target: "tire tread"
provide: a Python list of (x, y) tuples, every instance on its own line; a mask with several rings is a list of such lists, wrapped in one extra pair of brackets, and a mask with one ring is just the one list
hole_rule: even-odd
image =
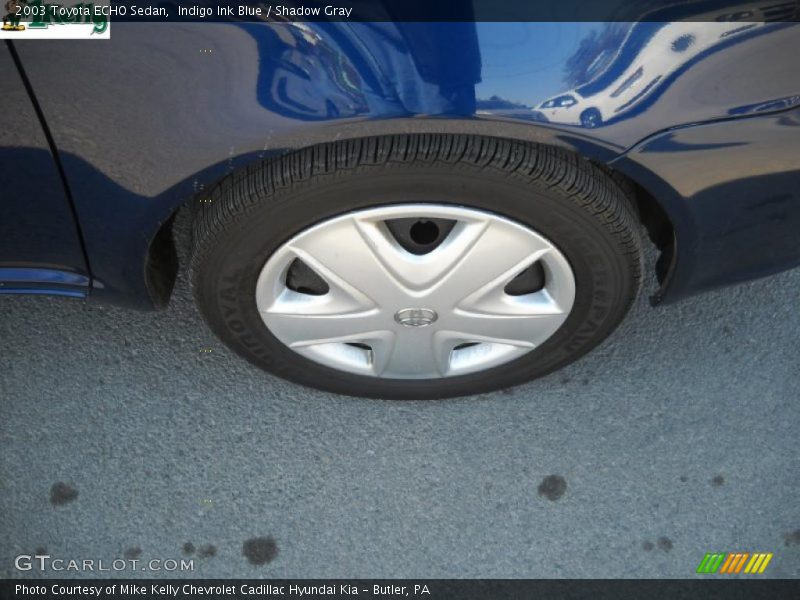
[(440, 134), (409, 134), (355, 139), (318, 145), (292, 152), (277, 158), (258, 162), (221, 180), (209, 195), (211, 202), (196, 203), (193, 233), (194, 247), (190, 269), (194, 272), (199, 261), (228, 223), (254, 207), (260, 198), (272, 195), (297, 183), (340, 172), (381, 167), (393, 164), (413, 162), (461, 164), (502, 172), (507, 176), (542, 184), (592, 213), (616, 239), (625, 255), (630, 258), (630, 265), (638, 288), (642, 275), (641, 258), (642, 252), (636, 214), (625, 190), (601, 168), (569, 151), (556, 147), (483, 136)]

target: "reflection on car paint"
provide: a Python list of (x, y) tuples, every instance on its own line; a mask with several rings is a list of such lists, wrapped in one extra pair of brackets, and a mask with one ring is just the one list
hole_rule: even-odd
[[(480, 62), (474, 23), (450, 23), (450, 39), (434, 43), (437, 23), (379, 23), (315, 24), (314, 28), (304, 22), (263, 24), (238, 24), (257, 40), (263, 58), (259, 73), (258, 98), (264, 106), (284, 116), (302, 120), (323, 120), (372, 115), (388, 116), (473, 114), (475, 110), (474, 84), (480, 79)], [(445, 41), (458, 41), (455, 45)]]
[(265, 59), (261, 62), (257, 93), (259, 101), (268, 108), (286, 116), (304, 120), (319, 120), (363, 114), (369, 110), (362, 88), (363, 84), (359, 73), (348, 57), (318, 31), (313, 30), (305, 23), (280, 24), (273, 26), (249, 23), (238, 24), (254, 37), (259, 44), (260, 54)]
[[(492, 115), (594, 129), (637, 114), (634, 110), (655, 99), (675, 76), (699, 59), (754, 35), (767, 26), (766, 22), (749, 23), (733, 22), (677, 22), (607, 23), (584, 38), (566, 64), (564, 79), (575, 86), (534, 105), (516, 102), (494, 95), (487, 99), (476, 99), (474, 85), (480, 81), (481, 65), (475, 23), (449, 24), (451, 37), (456, 26), (460, 45), (427, 43), (424, 52), (419, 52), (420, 40), (430, 40), (433, 23), (354, 23), (335, 26), (302, 23), (238, 24), (257, 40), (262, 58), (258, 87), (258, 100), (272, 111), (294, 119), (318, 121), (363, 116), (397, 117), (422, 115)], [(465, 73), (457, 84), (441, 80), (444, 73)], [(749, 13), (718, 15), (718, 18), (752, 18)]]
[[(660, 82), (703, 53), (711, 51), (724, 41), (732, 40), (733, 36), (755, 31), (766, 23), (751, 23), (746, 28), (737, 23), (651, 23), (631, 24), (628, 35), (617, 53), (592, 80), (585, 84), (546, 100), (537, 108), (549, 122), (593, 128), (601, 126), (613, 118), (622, 116), (656, 91)], [(596, 71), (596, 65), (603, 63), (605, 48), (594, 59), (587, 72)]]
[(758, 103), (745, 105), (728, 110), (729, 115), (736, 116), (784, 110), (800, 105), (800, 95), (793, 95)]
[[(560, 126), (598, 128), (638, 115), (671, 86), (674, 80), (696, 63), (721, 50), (775, 29), (790, 26), (796, 2), (765, 2), (745, 4), (739, 11), (723, 10), (704, 14), (702, 20), (673, 22), (669, 17), (672, 7), (655, 10), (646, 22), (632, 23), (604, 23), (598, 28), (589, 31), (578, 41), (576, 51), (564, 61), (564, 82), (568, 86), (540, 101), (534, 96), (502, 106), (495, 95), (490, 101), (478, 100), (479, 113), (484, 114), (551, 123)], [(764, 110), (782, 110), (777, 101), (764, 100)], [(738, 112), (728, 112), (732, 115), (743, 114)]]

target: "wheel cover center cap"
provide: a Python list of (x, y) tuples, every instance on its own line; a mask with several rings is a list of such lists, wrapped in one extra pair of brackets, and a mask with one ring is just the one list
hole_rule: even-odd
[(400, 325), (411, 327), (425, 327), (430, 325), (438, 319), (438, 315), (434, 310), (425, 308), (408, 308), (398, 311), (395, 315), (395, 319)]

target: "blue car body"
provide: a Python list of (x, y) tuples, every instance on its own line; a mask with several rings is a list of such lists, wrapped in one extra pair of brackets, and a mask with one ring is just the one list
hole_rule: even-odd
[(170, 229), (176, 210), (190, 202), (203, 202), (205, 192), (219, 179), (251, 163), (314, 144), (352, 138), (409, 133), (468, 133), (561, 146), (603, 165), (636, 193), (641, 216), (661, 250), (659, 300), (671, 301), (696, 292), (773, 273), (800, 264), (800, 68), (800, 26), (791, 22), (756, 23), (672, 22), (612, 23), (224, 23), (114, 24), (112, 40), (98, 42), (13, 40), (0, 49), (0, 81), (5, 117), (0, 143), (3, 172), (0, 206), (0, 292), (78, 295), (144, 309), (165, 305), (177, 271)]

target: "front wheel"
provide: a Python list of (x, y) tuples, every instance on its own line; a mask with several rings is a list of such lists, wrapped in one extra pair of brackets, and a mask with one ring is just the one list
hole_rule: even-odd
[(640, 273), (640, 249), (635, 216), (623, 191), (610, 177), (587, 161), (555, 148), (481, 137), (414, 135), (356, 140), (312, 147), (250, 168), (223, 181), (200, 208), (195, 225), (196, 246), (192, 266), (195, 297), (208, 323), (228, 345), (256, 365), (298, 383), (350, 395), (387, 398), (439, 398), (484, 392), (524, 382), (571, 362), (603, 340), (623, 318), (637, 292)]
[(580, 116), (581, 125), (586, 128), (596, 128), (602, 125), (602, 116), (599, 110), (595, 108), (590, 108), (583, 111)]

